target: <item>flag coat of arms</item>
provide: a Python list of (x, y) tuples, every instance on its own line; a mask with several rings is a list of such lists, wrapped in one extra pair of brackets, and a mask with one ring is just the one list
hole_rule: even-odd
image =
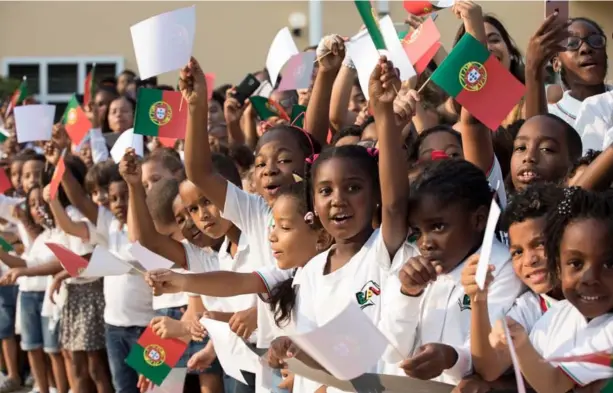
[(177, 339), (163, 339), (154, 333), (151, 326), (148, 326), (139, 339), (132, 347), (126, 361), (127, 364), (140, 374), (152, 381), (155, 385), (160, 386), (169, 374), (183, 354), (187, 347), (187, 344)]
[(63, 116), (63, 122), (67, 132), (71, 140), (75, 145), (79, 145), (83, 139), (88, 133), (92, 126), (92, 125), (83, 109), (81, 107), (75, 95), (73, 95), (67, 106)]
[(134, 132), (141, 135), (162, 137), (166, 138), (185, 139), (188, 109), (186, 104), (182, 107), (181, 102), (183, 98), (180, 92), (144, 88), (138, 89), (136, 114), (134, 126)]
[(448, 56), (438, 67), (430, 79), (440, 87), (473, 115), (477, 119), (493, 131), (497, 128), (523, 96), (525, 92), (525, 86), (519, 81), (490, 53), (486, 47), (470, 34), (464, 34)]

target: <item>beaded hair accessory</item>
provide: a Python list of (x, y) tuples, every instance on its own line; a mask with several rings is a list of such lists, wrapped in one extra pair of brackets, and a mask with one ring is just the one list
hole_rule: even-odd
[(557, 211), (559, 215), (563, 216), (567, 216), (571, 215), (572, 211), (571, 205), (571, 201), (573, 197), (579, 188), (579, 187), (574, 186), (563, 189), (563, 193), (564, 197), (562, 201), (558, 205)]
[(366, 149), (368, 153), (371, 157), (378, 157), (379, 153), (379, 150), (375, 148), (368, 148)]
[(305, 159), (306, 162), (311, 165), (315, 162), (319, 155), (320, 154), (313, 154), (313, 155)]

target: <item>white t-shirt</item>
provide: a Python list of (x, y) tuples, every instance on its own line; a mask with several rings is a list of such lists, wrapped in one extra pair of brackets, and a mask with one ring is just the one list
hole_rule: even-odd
[(257, 314), (258, 327), (257, 334), (257, 344), (258, 348), (268, 348), (273, 339), (283, 334), (294, 327), (294, 316), (288, 321), (283, 321), (281, 329), (275, 322), (274, 315), (268, 302), (268, 295), (279, 284), (289, 279), (297, 280), (291, 285), (294, 286), (300, 279), (295, 277), (300, 274), (302, 269), (290, 269), (284, 270), (272, 265), (260, 268), (256, 272), (264, 283), (267, 289), (267, 294), (260, 294), (257, 305), (258, 309)]
[[(575, 122), (578, 117), (582, 103), (582, 102), (576, 99), (570, 95), (570, 91), (568, 90), (563, 93), (563, 96), (561, 100), (554, 104), (548, 104), (548, 112), (557, 116), (562, 119), (570, 125), (574, 127), (575, 126)], [(611, 86), (607, 86), (607, 90), (611, 90)]]
[[(82, 256), (92, 253), (93, 249), (91, 242), (84, 241), (80, 238), (66, 234), (68, 245), (66, 247), (76, 254)], [(70, 219), (75, 222), (84, 222), (88, 221), (86, 217), (83, 216), (79, 210), (72, 206), (68, 206), (65, 210)], [(77, 277), (75, 278), (69, 278), (64, 282), (71, 284), (81, 284), (90, 283), (99, 279), (97, 278), (85, 278)]]
[[(432, 380), (455, 385), (472, 371), (472, 364), (470, 348), (471, 309), (470, 298), (465, 293), (461, 281), (461, 274), (465, 264), (465, 260), (449, 273), (438, 276), (435, 282), (426, 287), (421, 296), (413, 297), (403, 295), (400, 291), (400, 280), (396, 277), (389, 281), (385, 289), (383, 317), (379, 327), (388, 337), (393, 345), (400, 353), (412, 356), (420, 346), (430, 343), (442, 343), (454, 347), (459, 356), (455, 365)], [(493, 244), (490, 264), (495, 266), (494, 279), (488, 291), (488, 305), (490, 321), (495, 321), (510, 310), (515, 300), (523, 290), (523, 285), (514, 272), (507, 247), (495, 240)], [(384, 366), (387, 374), (405, 375), (396, 365), (400, 360), (396, 351), (386, 354), (385, 359), (389, 364)], [(418, 255), (418, 250), (408, 243), (404, 248), (405, 260), (412, 256)]]
[[(108, 276), (104, 278), (104, 293), (106, 305), (104, 315), (105, 322), (111, 325), (120, 327), (141, 326), (147, 326), (155, 315), (152, 306), (152, 293), (150, 288), (146, 283), (141, 273), (133, 272), (117, 276)], [(108, 245), (108, 250), (123, 261), (136, 262), (129, 250), (132, 244), (128, 239), (127, 225), (121, 226), (119, 222), (110, 211), (103, 207), (99, 207), (96, 229), (97, 236), (90, 233), (90, 241), (103, 237)]]
[(608, 92), (587, 98), (583, 102), (580, 107), (574, 127), (581, 137), (584, 155), (589, 149), (598, 150), (605, 150), (613, 141), (611, 135), (613, 132), (613, 92)]
[(537, 321), (542, 317), (545, 312), (558, 302), (558, 301), (546, 295), (539, 295), (529, 290), (517, 298), (512, 308), (506, 315), (522, 325), (527, 332), (531, 332)]
[[(65, 233), (58, 228), (46, 229), (40, 234), (36, 238), (32, 243), (29, 249), (24, 252), (21, 257), (26, 263), (28, 267), (32, 267), (42, 265), (58, 259), (46, 245), (46, 243), (56, 243), (68, 247), (68, 239)], [(26, 277), (24, 276), (17, 279), (20, 291), (25, 292), (42, 292), (46, 291), (51, 276), (38, 276)]]
[[(556, 304), (537, 321), (530, 334), (530, 341), (537, 352), (545, 358), (589, 354), (602, 351), (610, 351), (613, 346), (613, 313), (607, 313), (589, 321), (566, 299)], [(613, 368), (589, 363), (574, 362), (558, 364), (560, 368), (573, 380), (580, 386), (584, 386), (598, 380), (613, 378)]]
[[(297, 308), (295, 323), (295, 329), (298, 334), (310, 331), (325, 324), (337, 315), (341, 308), (351, 301), (355, 301), (374, 324), (378, 324), (381, 318), (382, 308), (382, 299), (393, 263), (385, 245), (381, 232), (377, 228), (357, 253), (341, 268), (329, 274), (323, 275), (330, 249), (314, 257), (307, 263), (298, 276), (294, 278), (294, 283), (298, 285)], [(294, 382), (294, 393), (311, 393), (320, 386), (312, 381), (296, 376)], [(339, 390), (329, 387), (328, 392), (339, 392)]]
[[(219, 270), (218, 253), (208, 248), (200, 248), (188, 242), (182, 242), (186, 253), (186, 257), (189, 269), (189, 273), (203, 273), (217, 271)], [(217, 303), (217, 297), (203, 295), (191, 293), (188, 293), (188, 296), (200, 296), (204, 306), (208, 310), (215, 310), (218, 308)]]

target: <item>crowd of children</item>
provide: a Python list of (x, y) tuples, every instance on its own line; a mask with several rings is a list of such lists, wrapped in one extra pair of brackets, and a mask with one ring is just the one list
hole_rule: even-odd
[[(62, 124), (54, 125), (51, 140), (24, 145), (16, 143), (13, 116), (3, 106), (3, 127), (10, 135), (2, 146), (12, 190), (0, 196), (3, 242), (12, 246), (0, 248), (0, 333), (5, 377), (0, 385), (0, 393), (18, 391), (30, 375), (35, 393), (136, 393), (153, 389), (152, 383), (125, 363), (126, 357), (148, 325), (160, 337), (187, 340), (190, 345), (175, 367), (188, 369), (185, 392), (240, 393), (262, 391), (261, 374), (243, 372), (246, 384), (225, 374), (200, 318), (222, 321), (252, 348), (266, 349), (274, 393), (339, 391), (287, 371), (286, 360), (293, 357), (313, 368), (322, 367), (288, 337), (326, 325), (349, 302), (355, 302), (388, 339), (395, 350), (381, 357), (374, 372), (448, 383), (455, 392), (513, 391), (517, 383), (511, 369), (514, 348), (525, 383), (537, 393), (613, 391), (611, 367), (587, 362), (549, 363), (550, 357), (613, 352), (613, 197), (608, 191), (613, 180), (611, 87), (605, 84), (607, 36), (596, 22), (585, 18), (562, 19), (552, 13), (531, 38), (524, 59), (501, 22), (471, 1), (459, 1), (450, 9), (462, 22), (456, 41), (464, 34), (474, 35), (526, 88), (526, 94), (498, 129), (490, 130), (428, 80), (440, 59), (436, 58), (418, 78), (401, 83), (394, 65), (383, 55), (370, 76), (368, 97), (361, 92), (355, 67), (340, 36), (325, 36), (316, 48), (317, 62), (309, 90), (272, 92), (271, 98), (289, 114), (296, 103), (306, 106), (303, 129), (279, 116), (260, 122), (251, 103), (238, 103), (233, 86), (218, 87), (209, 99), (204, 71), (193, 57), (180, 72), (178, 88), (188, 111), (185, 139), (171, 148), (150, 137), (143, 157), (129, 148), (118, 163), (111, 160), (103, 134), (124, 132), (134, 126), (136, 75), (127, 71), (97, 87), (92, 102), (84, 108), (94, 128), (83, 144), (74, 146)], [(71, 277), (46, 244), (55, 242), (87, 258), (98, 245), (134, 267), (129, 273), (98, 278)], [(479, 257), (493, 197), (502, 209), (483, 289), (477, 284)], [(174, 263), (174, 268), (144, 272), (129, 250), (135, 242)], [(559, 89), (545, 89), (545, 66), (550, 63), (560, 77)], [(50, 180), (61, 159), (66, 167), (57, 196), (52, 195)], [(424, 20), (411, 15), (408, 22), (416, 28)], [(265, 70), (253, 73), (261, 82), (269, 78)], [(28, 371), (24, 372), (22, 351), (27, 355)]]

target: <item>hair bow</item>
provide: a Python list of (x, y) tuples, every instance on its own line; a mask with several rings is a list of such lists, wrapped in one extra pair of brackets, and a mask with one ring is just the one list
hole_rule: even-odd
[(315, 161), (318, 158), (319, 154), (314, 154), (310, 157), (306, 158), (306, 160), (305, 160), (308, 164), (312, 165)]
[(368, 148), (366, 149), (369, 155), (373, 157), (378, 157), (379, 153), (379, 150), (375, 148)]
[(431, 160), (435, 161), (436, 160), (446, 159), (450, 157), (448, 155), (445, 151), (441, 150), (433, 150), (431, 153)]

